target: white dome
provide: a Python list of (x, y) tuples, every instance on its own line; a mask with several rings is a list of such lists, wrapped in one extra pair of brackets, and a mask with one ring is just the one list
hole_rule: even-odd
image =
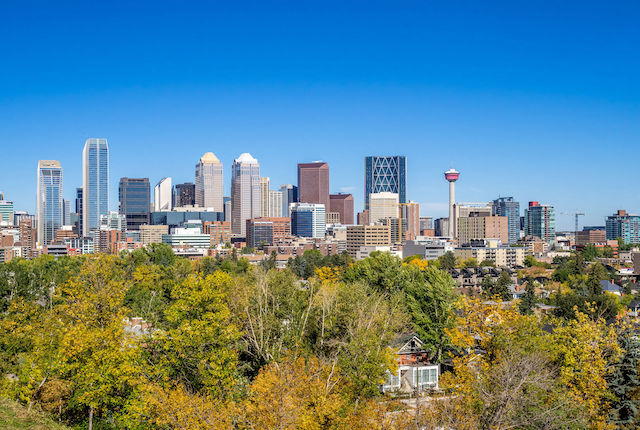
[(257, 159), (256, 159), (248, 153), (242, 153), (235, 161), (239, 163), (256, 164), (258, 163)]
[(211, 152), (207, 152), (201, 157), (200, 161), (204, 163), (220, 163), (219, 159), (215, 156), (215, 154)]

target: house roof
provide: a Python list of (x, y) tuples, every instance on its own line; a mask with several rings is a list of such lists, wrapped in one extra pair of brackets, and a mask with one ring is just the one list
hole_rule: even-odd
[(607, 280), (601, 280), (600, 283), (601, 286), (604, 291), (613, 292), (619, 292), (621, 291), (621, 287)]

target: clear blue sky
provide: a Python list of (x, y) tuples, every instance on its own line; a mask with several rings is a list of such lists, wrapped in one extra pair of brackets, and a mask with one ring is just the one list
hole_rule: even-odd
[[(0, 187), (19, 209), (34, 210), (38, 159), (58, 159), (63, 164), (65, 196), (71, 200), (81, 181), (81, 153), (86, 137), (107, 137), (111, 153), (111, 207), (117, 209), (117, 182), (121, 176), (149, 177), (153, 184), (163, 176), (173, 176), (174, 182), (193, 181), (195, 163), (205, 151), (214, 151), (225, 165), (225, 190), (229, 189), (231, 163), (242, 152), (252, 152), (274, 184), (296, 181), (296, 163), (322, 159), (331, 165), (331, 190), (353, 192), (359, 209), (363, 202), (363, 156), (401, 154), (408, 157), (408, 197), (422, 204), (422, 215), (446, 216), (447, 186), (441, 173), (452, 165), (462, 172), (456, 190), (459, 201), (484, 201), (511, 194), (524, 204), (531, 199), (555, 205), (558, 212), (586, 211), (585, 224), (602, 224), (604, 216), (621, 207), (640, 213), (640, 189), (636, 175), (640, 149), (640, 5), (630, 2), (329, 1), (47, 2), (14, 1), (0, 3)], [(559, 228), (571, 228), (573, 217), (557, 214)]]

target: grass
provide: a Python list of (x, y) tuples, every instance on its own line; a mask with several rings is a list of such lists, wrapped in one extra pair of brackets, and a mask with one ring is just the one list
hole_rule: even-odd
[(29, 412), (27, 408), (15, 402), (9, 401), (4, 399), (0, 399), (0, 427), (4, 430), (68, 430), (69, 428), (47, 417), (41, 413), (33, 411)]

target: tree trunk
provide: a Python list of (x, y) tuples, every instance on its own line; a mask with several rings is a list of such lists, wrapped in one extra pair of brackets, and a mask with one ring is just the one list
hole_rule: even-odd
[(88, 430), (92, 430), (93, 424), (93, 417), (94, 409), (92, 405), (90, 408), (89, 417)]

